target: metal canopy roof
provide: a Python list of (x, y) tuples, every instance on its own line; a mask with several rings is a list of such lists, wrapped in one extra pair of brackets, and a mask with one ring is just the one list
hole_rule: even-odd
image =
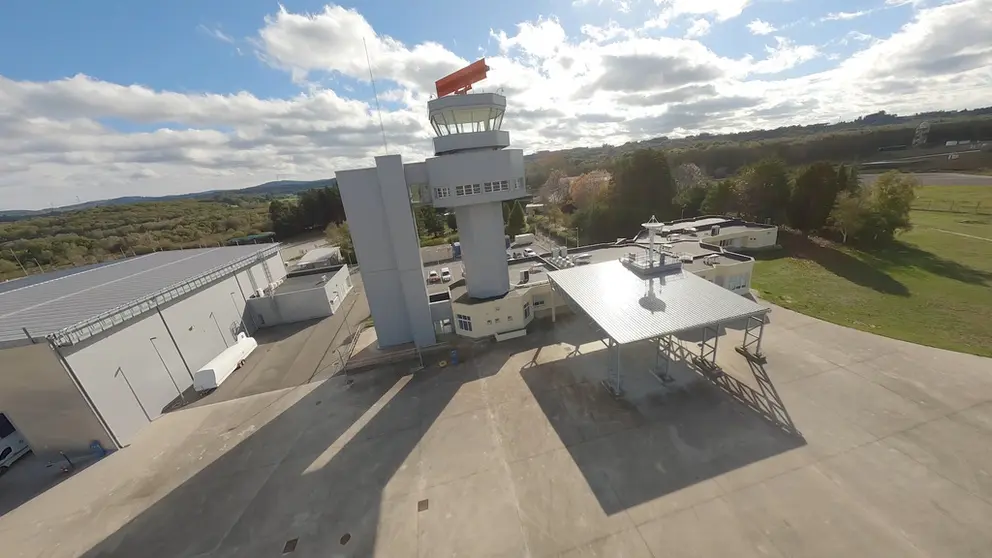
[(51, 274), (50, 279), (0, 293), (0, 342), (26, 339), (22, 327), (38, 338), (83, 325), (93, 328), (98, 321), (113, 325), (134, 317), (154, 307), (154, 303), (167, 301), (219, 277), (222, 272), (229, 272), (255, 264), (257, 258), (277, 251), (278, 244), (157, 252), (89, 269), (70, 275)]
[(642, 277), (629, 270), (618, 260), (554, 271), (548, 274), (550, 280), (573, 301), (617, 343), (625, 344), (734, 321), (767, 313), (768, 309), (754, 302), (683, 270), (648, 278)]

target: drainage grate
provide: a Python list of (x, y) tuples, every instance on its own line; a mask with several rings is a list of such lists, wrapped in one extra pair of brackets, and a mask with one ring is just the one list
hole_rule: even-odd
[(429, 504), (429, 499), (425, 499), (418, 502), (418, 512), (420, 512), (428, 510)]
[(293, 539), (287, 540), (284, 546), (283, 551), (283, 555), (288, 554), (294, 552), (297, 546), (298, 542), (298, 537)]

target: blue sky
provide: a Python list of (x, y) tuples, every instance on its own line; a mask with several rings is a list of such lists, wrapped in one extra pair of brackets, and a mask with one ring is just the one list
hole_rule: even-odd
[(490, 78), (478, 87), (505, 88), (511, 109), (505, 124), (515, 145), (529, 151), (630, 141), (663, 135), (685, 135), (847, 119), (879, 109), (903, 112), (987, 105), (992, 81), (992, 17), (992, 0), (837, 0), (827, 3), (799, 0), (508, 0), (496, 4), (443, 0), (425, 4), (387, 0), (333, 4), (315, 1), (191, 0), (129, 2), (95, 0), (7, 3), (0, 21), (0, 208), (57, 205), (83, 199), (248, 186), (278, 177), (315, 178), (367, 163), (382, 150), (361, 39), (368, 41), (391, 148), (414, 160), (430, 155), (430, 131), (423, 113), (434, 80), (483, 54), (490, 63)]

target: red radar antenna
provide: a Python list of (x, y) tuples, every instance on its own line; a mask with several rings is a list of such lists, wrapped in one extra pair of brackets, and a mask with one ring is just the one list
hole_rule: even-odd
[(438, 98), (451, 94), (465, 94), (472, 89), (472, 85), (486, 78), (489, 68), (485, 63), (485, 59), (481, 59), (455, 72), (436, 81), (436, 89)]

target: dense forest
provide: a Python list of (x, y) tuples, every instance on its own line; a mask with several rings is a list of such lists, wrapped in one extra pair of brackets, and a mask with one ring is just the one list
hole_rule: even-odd
[(33, 274), (43, 270), (98, 262), (160, 250), (221, 245), (229, 239), (270, 230), (267, 213), (268, 203), (266, 199), (246, 197), (237, 199), (213, 200), (184, 200), (107, 206), (30, 218), (0, 224), (0, 279), (18, 277), (26, 271)]

